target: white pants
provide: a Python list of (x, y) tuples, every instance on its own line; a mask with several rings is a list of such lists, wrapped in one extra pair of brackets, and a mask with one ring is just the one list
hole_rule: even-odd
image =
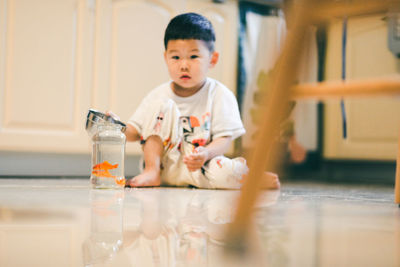
[(183, 141), (183, 135), (181, 119), (181, 115), (174, 101), (170, 99), (165, 99), (154, 104), (146, 115), (141, 133), (142, 144), (150, 136), (156, 135), (160, 137), (163, 142), (164, 148), (162, 157), (161, 178), (162, 185), (187, 186), (191, 185), (200, 188), (237, 189), (241, 187), (243, 175), (247, 174), (248, 170), (245, 159), (240, 157), (232, 159), (222, 156), (218, 156), (206, 162), (202, 168), (193, 172), (189, 171), (183, 161), (183, 156), (190, 155), (193, 151), (193, 146)]

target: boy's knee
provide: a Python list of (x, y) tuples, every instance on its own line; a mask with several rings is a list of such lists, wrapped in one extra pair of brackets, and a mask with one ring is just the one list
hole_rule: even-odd
[(146, 139), (145, 144), (150, 143), (155, 144), (153, 145), (158, 145), (162, 146), (163, 142), (161, 137), (158, 135), (151, 135)]
[(145, 121), (144, 126), (141, 133), (142, 137), (142, 144), (147, 141), (150, 136), (158, 136), (161, 138), (161, 142), (166, 146), (170, 144), (171, 142), (174, 143), (179, 139), (178, 125), (179, 119), (180, 114), (176, 104), (172, 99), (164, 98), (155, 100), (152, 106), (152, 111), (149, 112), (147, 116), (144, 120)]
[(248, 168), (244, 159), (240, 158), (230, 159), (223, 156), (219, 156), (212, 159), (208, 164), (208, 171), (206, 175), (209, 180), (211, 185), (213, 188), (228, 189), (237, 189), (241, 188), (242, 184), (243, 176), (248, 173)]

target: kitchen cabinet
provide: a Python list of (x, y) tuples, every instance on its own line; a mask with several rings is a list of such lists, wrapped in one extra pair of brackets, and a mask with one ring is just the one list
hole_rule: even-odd
[[(66, 0), (59, 1), (43, 0), (28, 1), (24, 0), (0, 0), (0, 151), (37, 152), (69, 154), (80, 153), (90, 153), (90, 141), (84, 129), (85, 117), (89, 108), (94, 108), (102, 111), (111, 110), (118, 114), (122, 120), (127, 121), (142, 99), (151, 89), (169, 79), (163, 56), (163, 34), (168, 21), (177, 14), (192, 11), (200, 13), (209, 18), (215, 27), (217, 38), (216, 47), (220, 54), (220, 61), (209, 75), (221, 81), (234, 91), (236, 90), (236, 74), (238, 11), (237, 2), (233, 0), (220, 4), (207, 0)], [(127, 148), (128, 154), (138, 154), (141, 150), (138, 144), (129, 144)]]
[[(345, 104), (347, 116), (347, 139), (342, 138), (342, 120), (339, 100), (330, 100), (325, 103), (324, 126), (324, 157), (328, 159), (389, 160), (396, 160), (400, 125), (400, 96), (393, 97), (381, 96), (369, 96), (345, 99)], [(384, 14), (372, 16), (357, 17), (348, 19), (346, 59), (347, 79), (363, 79), (383, 77), (389, 77), (393, 75), (399, 75), (400, 69), (400, 60), (389, 51), (387, 41), (387, 24)], [(342, 20), (336, 20), (330, 26), (328, 32), (326, 71), (326, 80), (341, 80), (341, 54), (342, 32)]]
[(90, 104), (90, 91), (92, 71), (92, 55), (94, 11), (94, 1), (80, 1), (74, 0), (52, 1), (41, 0), (31, 1), (16, 0), (14, 1), (0, 0), (0, 150), (11, 151), (65, 152), (82, 151), (87, 149), (86, 138), (82, 129), (84, 112)]

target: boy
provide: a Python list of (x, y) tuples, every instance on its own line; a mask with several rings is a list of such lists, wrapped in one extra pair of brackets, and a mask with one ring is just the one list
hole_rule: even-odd
[[(133, 187), (166, 185), (183, 186), (193, 186), (201, 188), (241, 188), (242, 180), (248, 171), (244, 158), (228, 159), (222, 155), (230, 148), (231, 141), (244, 134), (245, 130), (241, 120), (236, 99), (230, 90), (216, 80), (207, 77), (207, 73), (218, 61), (219, 54), (214, 49), (215, 35), (211, 23), (204, 17), (195, 13), (186, 13), (177, 16), (171, 20), (166, 29), (164, 39), (165, 50), (164, 57), (172, 81), (161, 85), (149, 93), (143, 100), (128, 122), (126, 133), (127, 141), (135, 141), (140, 140), (143, 145), (144, 157), (144, 169), (141, 174), (128, 181), (127, 185)], [(276, 175), (266, 172), (266, 187), (271, 188), (279, 188), (279, 181)]]

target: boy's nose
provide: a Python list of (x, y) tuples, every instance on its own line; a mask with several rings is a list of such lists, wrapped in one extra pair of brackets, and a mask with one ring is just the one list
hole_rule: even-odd
[(183, 70), (187, 70), (188, 68), (188, 64), (186, 60), (182, 60), (181, 63), (180, 67), (182, 71)]

